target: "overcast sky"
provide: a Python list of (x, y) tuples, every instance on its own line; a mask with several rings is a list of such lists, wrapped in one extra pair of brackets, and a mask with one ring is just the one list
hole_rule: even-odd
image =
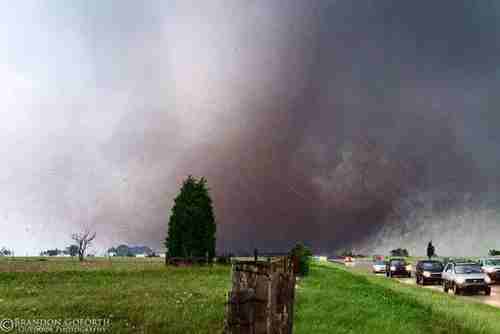
[[(301, 239), (322, 252), (355, 245), (362, 249), (383, 251), (389, 246), (411, 241), (417, 250), (422, 232), (435, 239), (451, 230), (444, 244), (462, 240), (471, 232), (465, 223), (457, 233), (452, 216), (465, 207), (456, 199), (439, 215), (394, 226), (384, 214), (359, 224), (334, 207), (330, 184), (342, 182), (334, 176), (342, 162), (342, 153), (360, 137), (370, 137), (379, 144), (390, 161), (420, 161), (423, 165), (406, 190), (405, 199), (416, 194), (453, 193), (455, 198), (473, 197), (476, 213), (487, 199), (495, 203), (500, 175), (500, 118), (498, 97), (500, 54), (499, 4), (494, 0), (470, 1), (448, 0), (306, 1), (284, 0), (266, 1), (29, 1), (0, 3), (0, 187), (0, 246), (12, 247), (18, 255), (37, 254), (42, 249), (67, 246), (71, 233), (87, 227), (97, 231), (96, 251), (124, 242), (159, 247), (164, 240), (172, 201), (185, 175), (207, 176), (215, 202), (218, 225), (218, 246), (220, 250), (285, 249)], [(500, 232), (495, 216), (482, 215), (473, 225)], [(476, 239), (467, 239), (461, 248), (480, 253)], [(500, 242), (486, 236), (487, 247), (500, 247)], [(432, 164), (432, 185), (427, 184)]]

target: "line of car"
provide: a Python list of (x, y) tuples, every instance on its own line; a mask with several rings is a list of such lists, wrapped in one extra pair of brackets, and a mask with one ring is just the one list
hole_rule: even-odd
[[(437, 260), (422, 260), (417, 262), (414, 271), (416, 284), (420, 285), (433, 284), (442, 285), (444, 293), (448, 293), (451, 289), (456, 295), (466, 291), (476, 293), (482, 292), (486, 295), (491, 295), (491, 285), (500, 282), (500, 258), (482, 258), (478, 262), (459, 260), (450, 260), (446, 262), (442, 262)], [(382, 273), (389, 277), (412, 277), (413, 267), (403, 258), (391, 258), (386, 261), (379, 257), (374, 259), (372, 266), (373, 273)]]

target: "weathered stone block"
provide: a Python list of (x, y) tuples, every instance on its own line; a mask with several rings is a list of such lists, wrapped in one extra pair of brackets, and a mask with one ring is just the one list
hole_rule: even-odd
[(276, 333), (291, 334), (293, 325), (293, 310), (295, 279), (290, 258), (274, 258), (267, 261), (237, 261), (233, 263), (232, 291), (229, 295), (225, 324), (225, 334), (242, 334), (246, 333), (261, 334), (272, 334)]

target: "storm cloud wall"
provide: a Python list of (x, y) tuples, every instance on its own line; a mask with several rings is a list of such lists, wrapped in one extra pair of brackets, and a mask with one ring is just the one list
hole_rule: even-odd
[[(317, 251), (329, 252), (345, 248), (383, 252), (403, 244), (411, 244), (413, 253), (425, 248), (419, 242), (431, 238), (439, 246), (461, 241), (460, 249), (483, 254), (485, 247), (498, 247), (492, 232), (486, 246), (476, 246), (489, 230), (498, 231), (496, 221), (499, 157), (497, 78), (499, 47), (498, 6), (491, 0), (472, 5), (465, 1), (384, 1), (240, 1), (141, 3), (123, 1), (25, 2), (3, 12), (7, 23), (0, 34), (1, 45), (10, 51), (0, 57), (3, 104), (0, 149), (5, 162), (0, 168), (3, 191), (0, 195), (4, 216), (0, 223), (8, 236), (0, 241), (25, 253), (66, 244), (72, 231), (88, 226), (98, 231), (98, 248), (122, 242), (161, 246), (173, 198), (183, 178), (189, 174), (206, 176), (213, 193), (218, 221), (218, 248), (222, 251), (285, 250), (298, 241), (305, 241)], [(460, 223), (456, 217), (467, 208), (469, 216)], [(455, 248), (442, 246), (443, 252), (456, 252)]]

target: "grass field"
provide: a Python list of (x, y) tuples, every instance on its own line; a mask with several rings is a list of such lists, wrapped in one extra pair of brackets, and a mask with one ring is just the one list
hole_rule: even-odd
[[(164, 265), (162, 259), (92, 259), (82, 264), (68, 258), (56, 258), (44, 261), (37, 258), (0, 259), (0, 319), (110, 319), (111, 327), (108, 333), (220, 333), (222, 329), (226, 294), (230, 287), (230, 266), (178, 268)], [(371, 275), (350, 271), (340, 265), (326, 264), (313, 264), (310, 275), (299, 282), (296, 294), (295, 321), (295, 333), (301, 334), (342, 333), (362, 334), (367, 333), (454, 333), (459, 334), (500, 333), (500, 313), (498, 309), (485, 305), (465, 302), (430, 290), (416, 288)]]
[(405, 285), (395, 281), (367, 274), (353, 272), (334, 264), (314, 264), (310, 276), (302, 282), (297, 292), (297, 299), (295, 319), (295, 332), (300, 334), (313, 333), (351, 333), (355, 334), (386, 333), (452, 333), (459, 334), (500, 333), (500, 312), (496, 308), (486, 305), (465, 302), (438, 292)]
[(0, 319), (79, 319), (83, 318), (98, 319), (110, 319), (112, 333), (219, 333), (223, 325), (225, 296), (230, 286), (230, 266), (181, 268), (166, 267), (161, 259), (121, 259), (111, 261), (102, 259), (95, 259), (82, 264), (67, 258), (51, 259), (45, 262), (35, 258), (30, 259), (0, 260)]

